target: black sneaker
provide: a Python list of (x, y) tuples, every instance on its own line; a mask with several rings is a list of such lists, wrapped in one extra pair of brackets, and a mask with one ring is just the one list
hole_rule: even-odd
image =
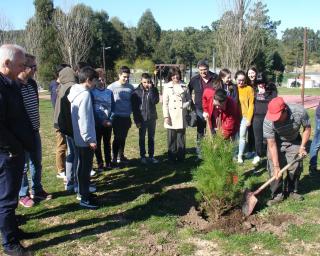
[(301, 195), (295, 192), (291, 192), (289, 195), (289, 199), (290, 198), (296, 201), (303, 201), (304, 199), (305, 198)]
[(36, 238), (37, 234), (34, 232), (26, 232), (19, 228), (18, 227), (16, 234), (16, 236), (19, 240), (30, 239)]
[(4, 248), (4, 253), (5, 255), (18, 256), (30, 256), (32, 255), (31, 252), (26, 249), (19, 243), (12, 245), (9, 247)]
[(117, 163), (128, 164), (129, 163), (129, 159), (127, 157), (123, 156), (121, 156), (121, 157), (117, 159)]
[(278, 194), (272, 199), (268, 200), (267, 205), (267, 206), (271, 206), (279, 203), (283, 201), (284, 199), (284, 198), (283, 194)]
[(81, 198), (80, 202), (80, 206), (85, 207), (85, 208), (94, 210), (98, 208), (98, 206), (91, 201), (93, 200), (82, 200)]

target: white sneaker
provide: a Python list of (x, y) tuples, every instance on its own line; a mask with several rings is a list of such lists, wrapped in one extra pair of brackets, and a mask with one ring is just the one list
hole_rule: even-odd
[(261, 160), (259, 156), (255, 156), (252, 162), (253, 165), (257, 165), (260, 161)]
[(96, 175), (97, 174), (96, 171), (92, 170), (91, 169), (90, 176), (92, 177)]
[(159, 161), (153, 157), (152, 157), (148, 159), (150, 163), (155, 164), (159, 163)]
[(64, 172), (61, 172), (57, 174), (56, 177), (62, 179), (66, 179), (66, 176)]
[(243, 162), (242, 156), (238, 156), (238, 160), (236, 161), (240, 164), (243, 164), (244, 160)]
[(141, 158), (141, 163), (143, 164), (147, 164), (147, 159), (144, 157)]

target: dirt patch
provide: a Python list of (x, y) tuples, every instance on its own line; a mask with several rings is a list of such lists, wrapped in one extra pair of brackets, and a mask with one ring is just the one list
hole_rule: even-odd
[(252, 215), (246, 218), (242, 213), (241, 209), (234, 209), (230, 211), (216, 220), (212, 220), (209, 215), (204, 217), (203, 216), (202, 212), (198, 210), (193, 206), (188, 213), (181, 218), (181, 224), (190, 226), (195, 229), (200, 231), (207, 232), (214, 230), (220, 230), (227, 234), (245, 234), (251, 232), (267, 232), (272, 233), (278, 236), (282, 236), (290, 224), (300, 225), (304, 222), (293, 215), (287, 214), (281, 214), (271, 213), (265, 216)]

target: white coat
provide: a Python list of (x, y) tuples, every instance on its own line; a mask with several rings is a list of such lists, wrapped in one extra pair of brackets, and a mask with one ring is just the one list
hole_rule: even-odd
[(164, 127), (170, 129), (183, 129), (187, 127), (186, 117), (187, 113), (187, 109), (191, 102), (191, 97), (188, 91), (186, 84), (182, 83), (178, 84), (173, 84), (172, 81), (164, 85), (163, 98), (163, 114), (164, 118), (168, 117), (171, 121), (171, 125), (164, 123)]

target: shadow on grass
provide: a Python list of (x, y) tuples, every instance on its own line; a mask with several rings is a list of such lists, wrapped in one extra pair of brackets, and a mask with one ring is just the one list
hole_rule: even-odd
[[(165, 161), (152, 165), (139, 165), (131, 168), (116, 170), (106, 174), (99, 178), (97, 185), (99, 191), (104, 192), (97, 198), (102, 210), (104, 207), (120, 205), (126, 202), (130, 202), (144, 194), (151, 194), (154, 196), (144, 204), (136, 206), (123, 212), (106, 216), (97, 217), (96, 213), (93, 218), (81, 219), (74, 223), (61, 224), (56, 226), (42, 229), (37, 232), (37, 237), (45, 236), (53, 233), (57, 233), (69, 230), (71, 234), (61, 235), (48, 240), (37, 241), (28, 248), (34, 251), (47, 248), (58, 244), (77, 239), (81, 237), (95, 235), (119, 228), (128, 225), (132, 223), (146, 220), (153, 216), (162, 216), (171, 215), (182, 216), (186, 214), (192, 206), (196, 205), (195, 197), (196, 189), (183, 183), (191, 181), (192, 177), (191, 171), (197, 166), (196, 158), (188, 156), (183, 163), (172, 164)], [(58, 216), (70, 212), (78, 215), (77, 211), (83, 210), (75, 203), (70, 204), (64, 204), (52, 209), (44, 209), (40, 212), (30, 214), (27, 218), (35, 218), (39, 219), (54, 216)], [(78, 232), (71, 231), (74, 229), (83, 229)]]

